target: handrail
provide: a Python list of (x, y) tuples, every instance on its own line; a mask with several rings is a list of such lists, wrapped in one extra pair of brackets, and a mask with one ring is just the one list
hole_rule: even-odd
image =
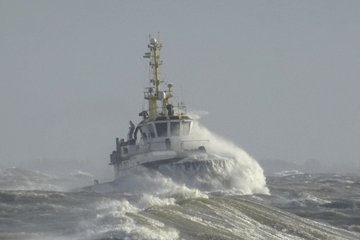
[[(206, 146), (210, 143), (210, 140), (205, 139), (203, 140), (183, 140), (180, 139), (176, 140), (172, 140), (171, 143), (171, 149), (174, 150), (182, 150), (180, 149), (187, 150), (192, 149), (192, 143), (197, 143), (201, 143)], [(166, 146), (166, 142), (164, 141), (157, 141), (155, 142), (149, 142), (147, 143), (149, 151), (152, 147), (158, 148), (160, 146)], [(186, 147), (184, 145), (188, 144), (186, 143), (191, 144)], [(199, 144), (198, 145), (197, 147), (201, 147), (200, 146)]]
[[(180, 140), (179, 138), (179, 141), (175, 140), (172, 141), (175, 142), (209, 142), (211, 141), (207, 139), (199, 140)], [(148, 142), (148, 144), (155, 143), (164, 143), (164, 141), (155, 141), (157, 142), (151, 141), (153, 142)], [(166, 137), (162, 137), (165, 139), (166, 139)]]
[[(174, 115), (181, 115), (185, 114), (185, 115), (187, 114), (187, 110), (185, 105), (174, 105), (173, 104), (172, 109), (174, 112), (173, 116)], [(163, 111), (163, 107), (156, 107), (155, 109), (151, 109), (152, 110), (156, 110), (157, 113), (158, 111), (158, 115), (166, 115), (161, 111)], [(147, 92), (146, 92), (144, 92), (144, 96), (146, 97), (147, 96), (151, 94)], [(150, 112), (150, 109), (145, 109), (144, 111), (149, 112)]]

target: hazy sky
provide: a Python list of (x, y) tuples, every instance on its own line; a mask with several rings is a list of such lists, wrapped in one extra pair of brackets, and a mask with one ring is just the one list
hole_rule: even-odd
[(299, 162), (315, 158), (325, 163), (341, 162), (359, 164), (360, 157), (360, 1), (143, 1), (14, 1), (0, 0), (0, 108), (1, 112), (0, 135), (0, 160), (3, 164), (47, 158), (63, 161), (73, 159), (109, 162), (109, 153), (115, 148), (115, 137), (126, 137), (129, 119), (136, 123), (141, 120), (138, 116), (143, 104), (143, 87), (147, 85), (148, 60), (141, 57), (146, 50), (150, 35), (157, 37), (159, 31), (163, 48), (161, 54), (163, 62), (162, 77), (174, 84), (174, 92), (178, 101), (184, 100), (189, 111), (201, 110), (209, 112), (200, 119), (201, 123), (214, 132), (234, 142), (256, 159), (282, 159)]

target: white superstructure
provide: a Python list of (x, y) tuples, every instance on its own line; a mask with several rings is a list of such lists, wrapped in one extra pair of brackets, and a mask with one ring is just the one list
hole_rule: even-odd
[(110, 156), (110, 165), (114, 166), (116, 177), (120, 171), (140, 165), (143, 165), (147, 167), (156, 168), (160, 165), (174, 163), (192, 154), (202, 153), (206, 152), (205, 147), (208, 142), (207, 140), (193, 140), (194, 138), (190, 137), (192, 124), (192, 119), (186, 115), (186, 106), (182, 103), (175, 106), (168, 101), (173, 97), (172, 90), (173, 85), (169, 83), (166, 90), (161, 90), (159, 76), (160, 57), (158, 53), (161, 48), (161, 44), (155, 39), (151, 37), (149, 46), (150, 52), (144, 54), (144, 58), (150, 58), (150, 64), (152, 71), (150, 79), (151, 86), (144, 91), (144, 97), (148, 102), (148, 110), (143, 111), (138, 115), (142, 117), (142, 121), (136, 126), (130, 121), (130, 126), (127, 141), (116, 139), (116, 149)]

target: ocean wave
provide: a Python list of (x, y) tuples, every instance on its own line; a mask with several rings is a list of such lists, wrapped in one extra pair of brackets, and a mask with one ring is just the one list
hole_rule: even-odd
[(72, 173), (67, 176), (61, 176), (51, 175), (32, 170), (25, 169), (17, 167), (9, 167), (0, 173), (0, 190), (30, 190), (53, 191), (68, 191), (73, 189), (77, 187), (81, 187), (85, 185), (88, 185), (93, 182), (94, 177), (90, 174), (80, 171)]

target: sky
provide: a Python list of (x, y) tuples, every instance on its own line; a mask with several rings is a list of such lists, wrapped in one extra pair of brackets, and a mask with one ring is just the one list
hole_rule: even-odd
[(206, 128), (236, 144), (257, 160), (280, 159), (301, 163), (313, 158), (325, 164), (354, 166), (354, 171), (359, 171), (360, 155), (360, 19), (360, 1), (217, 1), (213, 0), (199, 1), (17, 1), (0, 0), (0, 163), (8, 165), (47, 159), (65, 162), (71, 160), (92, 161), (106, 165), (109, 161), (109, 154), (114, 150), (116, 137), (126, 138), (129, 119), (135, 123), (141, 120), (138, 115), (144, 105), (143, 90), (148, 80), (148, 60), (141, 57), (148, 50), (149, 36), (159, 38), (163, 46), (161, 56), (163, 62), (161, 79), (174, 83), (175, 100), (186, 102), (188, 111), (204, 113), (200, 121)]

